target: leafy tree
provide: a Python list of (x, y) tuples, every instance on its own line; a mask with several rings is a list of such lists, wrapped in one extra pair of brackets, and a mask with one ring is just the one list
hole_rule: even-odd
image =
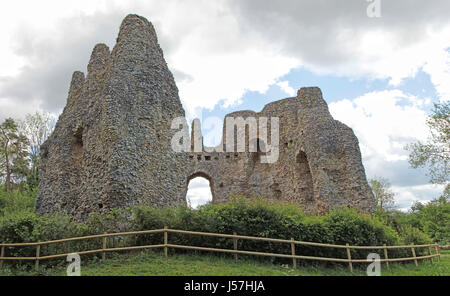
[(450, 199), (450, 187), (448, 184), (444, 190), (443, 194), (441, 195), (440, 199), (443, 199), (449, 201)]
[(408, 228), (416, 228), (423, 231), (422, 226), (420, 219), (420, 214), (412, 211), (407, 212), (403, 212), (399, 210), (395, 210), (383, 211), (378, 210), (376, 213), (376, 217), (382, 221), (387, 225), (391, 227), (397, 231), (401, 235), (405, 234), (408, 230)]
[(448, 186), (450, 174), (450, 102), (446, 102), (439, 104), (435, 104), (434, 109), (431, 115), (427, 120), (427, 124), (430, 130), (430, 137), (426, 143), (418, 142), (409, 145), (405, 148), (410, 151), (409, 162), (413, 168), (427, 167), (430, 178), (430, 182), (437, 184), (447, 184), (446, 191), (448, 192)]
[(450, 203), (447, 198), (442, 197), (432, 201), (423, 207), (421, 214), (420, 219), (424, 232), (431, 236), (435, 241), (445, 243), (450, 243)]
[(411, 227), (417, 228), (419, 229), (428, 235), (436, 242), (445, 244), (450, 243), (450, 203), (449, 198), (444, 195), (427, 203), (423, 203), (416, 201), (411, 207), (410, 212), (396, 215), (388, 221), (390, 225), (397, 229), (398, 233), (403, 233), (406, 228)]
[(17, 123), (12, 119), (8, 117), (0, 126), (0, 161), (4, 170), (6, 184), (5, 188), (7, 192), (11, 192), (11, 185), (13, 181), (20, 181), (27, 175), (29, 159), (28, 158), (28, 153), (29, 141), (21, 132), (20, 134)]
[(40, 147), (50, 135), (54, 128), (55, 122), (55, 118), (48, 113), (41, 113), (37, 112), (33, 114), (27, 114), (24, 120), (19, 123), (19, 127), (21, 132), (28, 138), (30, 145), (29, 149), (30, 161), (30, 168), (29, 173), (27, 177), (27, 181), (30, 188), (37, 188), (39, 184), (38, 175)]
[(419, 215), (423, 209), (424, 209), (425, 205), (419, 201), (415, 201), (412, 205), (410, 209), (411, 213)]
[(395, 203), (394, 198), (395, 194), (389, 189), (391, 185), (387, 179), (380, 177), (376, 177), (373, 179), (369, 180), (369, 184), (374, 194), (377, 206), (377, 209), (382, 210), (391, 210), (395, 207)]

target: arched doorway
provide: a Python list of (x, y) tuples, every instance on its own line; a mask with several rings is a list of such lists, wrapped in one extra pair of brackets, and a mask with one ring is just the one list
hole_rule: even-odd
[(189, 177), (187, 182), (186, 189), (186, 201), (189, 208), (197, 209), (201, 206), (213, 202), (214, 198), (213, 185), (211, 178), (205, 173), (200, 172), (194, 174)]

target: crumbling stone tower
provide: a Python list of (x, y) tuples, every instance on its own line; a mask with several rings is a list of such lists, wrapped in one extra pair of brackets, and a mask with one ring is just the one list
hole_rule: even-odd
[(374, 198), (367, 182), (356, 137), (351, 129), (332, 118), (319, 88), (301, 88), (297, 96), (268, 104), (261, 112), (243, 111), (226, 115), (230, 117), (278, 117), (280, 121), (279, 160), (272, 164), (260, 163), (262, 152), (187, 152), (177, 153), (171, 147), (171, 140), (177, 130), (171, 129), (172, 119), (185, 116), (174, 79), (166, 64), (153, 25), (144, 18), (129, 14), (122, 23), (116, 45), (112, 51), (104, 44), (97, 44), (92, 53), (86, 77), (81, 71), (73, 74), (66, 106), (57, 123), (54, 132), (41, 148), (40, 180), (41, 184), (36, 205), (38, 213), (64, 212), (77, 219), (85, 219), (90, 212), (143, 204), (159, 207), (187, 204), (185, 199), (188, 183), (193, 177), (202, 176), (210, 181), (214, 202), (226, 202), (233, 193), (299, 203), (307, 213), (322, 213), (335, 206), (352, 206), (363, 212), (372, 212), (374, 208)]

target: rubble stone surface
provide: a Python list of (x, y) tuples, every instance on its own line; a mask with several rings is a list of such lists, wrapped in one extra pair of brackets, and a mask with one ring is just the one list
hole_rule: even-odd
[[(86, 77), (81, 71), (73, 74), (66, 106), (57, 123), (53, 133), (41, 148), (40, 178), (41, 182), (36, 207), (38, 213), (65, 213), (77, 219), (85, 219), (89, 213), (144, 204), (159, 208), (186, 204), (187, 187), (191, 179), (200, 176), (209, 180), (215, 204), (226, 202), (234, 194), (297, 203), (309, 214), (321, 214), (337, 206), (350, 206), (366, 213), (374, 212), (375, 201), (367, 182), (357, 139), (350, 128), (332, 118), (319, 88), (313, 87), (299, 89), (297, 96), (270, 103), (260, 112), (246, 111), (235, 112), (226, 116), (237, 118), (269, 118), (269, 131), (272, 117), (279, 118), (279, 157), (275, 163), (262, 163), (261, 158), (268, 154), (262, 149), (251, 153), (248, 148), (252, 140), (246, 135), (246, 152), (215, 152), (206, 147), (200, 152), (175, 152), (171, 147), (171, 140), (178, 130), (171, 129), (172, 119), (185, 116), (174, 79), (165, 61), (152, 24), (144, 18), (136, 15), (128, 15), (122, 23), (116, 45), (112, 51), (104, 44), (97, 44), (92, 53)], [(257, 147), (265, 146), (264, 140), (257, 137)], [(226, 148), (225, 125), (221, 147)]]

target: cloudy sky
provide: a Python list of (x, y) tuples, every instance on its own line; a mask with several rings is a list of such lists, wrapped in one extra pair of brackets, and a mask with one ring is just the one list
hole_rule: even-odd
[[(175, 77), (183, 104), (189, 118), (199, 117), (203, 123), (206, 144), (218, 143), (219, 127), (215, 122), (229, 112), (245, 109), (260, 111), (264, 105), (272, 101), (295, 95), (299, 88), (305, 86), (319, 86), (335, 118), (352, 127), (358, 137), (368, 178), (382, 176), (390, 180), (399, 209), (408, 209), (415, 200), (427, 201), (438, 196), (443, 187), (430, 185), (425, 171), (411, 169), (407, 161), (408, 152), (403, 149), (407, 143), (426, 139), (428, 130), (424, 122), (434, 102), (447, 101), (450, 95), (450, 0), (378, 0), (379, 6), (365, 0), (295, 0), (273, 1), (266, 0), (170, 1), (124, 1), (104, 0), (24, 1), (1, 1), (0, 10), (0, 121), (7, 117), (22, 118), (25, 114), (39, 110), (59, 114), (65, 104), (71, 75), (74, 70), (85, 71), (91, 51), (96, 43), (105, 43), (112, 48), (122, 19), (131, 12), (144, 16), (154, 24), (168, 64)], [(199, 183), (197, 179), (191, 183), (189, 194), (193, 204), (208, 197), (209, 186), (206, 181)]]

